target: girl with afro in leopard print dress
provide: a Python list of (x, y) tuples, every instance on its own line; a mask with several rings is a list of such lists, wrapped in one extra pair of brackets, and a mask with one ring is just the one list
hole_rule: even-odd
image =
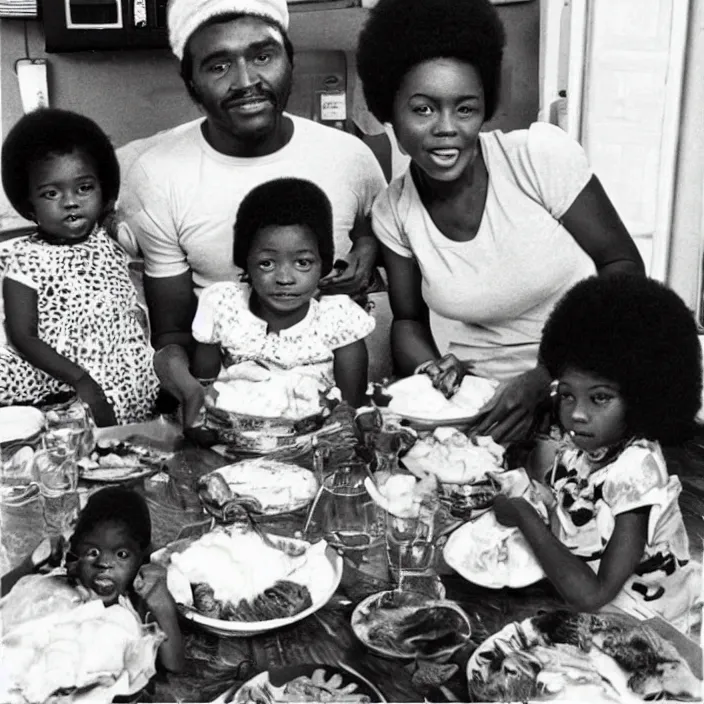
[(0, 264), (6, 329), (9, 345), (0, 348), (0, 405), (39, 404), (48, 398), (71, 390), (90, 407), (97, 425), (101, 426), (145, 420), (152, 412), (159, 385), (152, 366), (153, 353), (142, 326), (136, 291), (130, 278), (126, 254), (98, 224), (117, 199), (119, 184), (119, 166), (110, 140), (92, 120), (72, 112), (44, 108), (24, 116), (9, 133), (2, 148), (2, 183), (9, 200), (21, 215), (37, 223), (37, 233), (17, 243)]

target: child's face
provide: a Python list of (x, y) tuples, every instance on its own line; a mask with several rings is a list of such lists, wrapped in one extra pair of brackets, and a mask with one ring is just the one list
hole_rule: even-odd
[(144, 553), (125, 525), (116, 521), (107, 521), (97, 525), (82, 537), (76, 547), (77, 563), (75, 568), (77, 577), (85, 587), (93, 590), (107, 606), (116, 602), (119, 595), (125, 594), (131, 587), (143, 561)]
[(91, 160), (79, 152), (75, 151), (69, 154), (50, 156), (46, 159), (36, 163), (30, 168), (29, 181), (29, 198), (34, 219), (45, 234), (64, 243), (71, 243), (82, 240), (89, 235), (100, 216), (103, 204), (101, 189), (96, 170)]
[(577, 447), (590, 452), (601, 448), (610, 446), (622, 440), (626, 434), (626, 406), (618, 385), (606, 379), (574, 369), (568, 369), (559, 379), (560, 420), (563, 427), (569, 434)]
[(270, 226), (262, 229), (255, 235), (247, 260), (247, 270), (260, 307), (257, 313), (267, 321), (285, 319), (290, 326), (303, 319), (308, 309), (308, 303), (316, 292), (321, 275), (321, 261), (316, 236), (307, 226), (292, 225), (288, 226)]

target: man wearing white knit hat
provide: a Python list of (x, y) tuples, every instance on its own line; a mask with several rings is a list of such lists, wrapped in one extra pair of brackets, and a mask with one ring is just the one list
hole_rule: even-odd
[(181, 74), (188, 92), (206, 116), (143, 141), (141, 154), (124, 169), (119, 211), (123, 236), (136, 240), (145, 260), (145, 289), (156, 350), (155, 366), (165, 388), (180, 401), (185, 428), (193, 424), (203, 403), (203, 387), (189, 372), (190, 331), (197, 296), (205, 285), (225, 280), (238, 280), (232, 256), (233, 225), (240, 201), (254, 186), (277, 177), (294, 176), (315, 182), (326, 192), (333, 206), (336, 257), (346, 261), (320, 282), (321, 292), (357, 294), (365, 289), (373, 272), (377, 249), (367, 218), (375, 196), (386, 185), (380, 166), (369, 149), (354, 136), (284, 112), (291, 88), (293, 49), (287, 35), (288, 11), (285, 0), (170, 0), (167, 14), (171, 49), (181, 63)]

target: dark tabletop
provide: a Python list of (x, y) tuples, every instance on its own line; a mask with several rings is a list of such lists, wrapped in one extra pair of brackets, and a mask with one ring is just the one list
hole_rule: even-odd
[[(385, 549), (381, 546), (371, 550), (359, 566), (345, 560), (341, 584), (329, 603), (313, 615), (288, 627), (254, 637), (226, 638), (208, 633), (189, 621), (182, 620), (188, 666), (183, 674), (158, 673), (144, 701), (165, 702), (210, 702), (236, 683), (242, 683), (262, 670), (308, 663), (335, 665), (345, 663), (372, 682), (391, 702), (469, 700), (464, 674), (467, 661), (474, 649), (488, 637), (511, 622), (533, 616), (541, 611), (566, 607), (547, 581), (519, 590), (490, 590), (471, 584), (446, 568), (439, 567), (448, 598), (455, 600), (464, 610), (471, 622), (471, 640), (449, 661), (458, 665), (457, 671), (441, 690), (419, 686), (413, 677), (417, 664), (382, 658), (371, 653), (356, 639), (350, 625), (350, 616), (355, 606), (366, 596), (389, 588)], [(203, 474), (231, 462), (215, 452), (198, 448), (178, 439), (178, 450), (169, 465), (168, 478), (162, 475), (144, 481), (143, 489), (152, 513), (154, 547), (158, 548), (175, 539), (184, 527), (207, 519), (195, 494), (196, 481)], [(701, 652), (695, 643), (683, 637), (663, 622), (654, 624), (663, 635), (678, 642), (697, 675), (701, 678)], [(269, 520), (263, 527), (272, 532), (290, 536), (302, 527), (306, 515), (298, 514)], [(349, 437), (343, 437), (334, 449), (332, 461), (341, 461), (349, 449)], [(298, 464), (308, 465), (312, 457), (298, 457)], [(156, 437), (166, 426), (158, 426)]]

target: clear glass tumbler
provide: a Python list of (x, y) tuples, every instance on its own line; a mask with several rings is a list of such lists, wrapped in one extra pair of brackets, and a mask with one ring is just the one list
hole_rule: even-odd
[(386, 542), (390, 576), (395, 584), (400, 585), (406, 576), (434, 576), (436, 517), (439, 504), (436, 496), (430, 495), (423, 498), (416, 515), (404, 517), (386, 513)]
[(56, 445), (39, 450), (34, 457), (34, 472), (41, 493), (46, 535), (62, 535), (68, 539), (75, 525), (80, 508), (80, 500), (78, 490), (78, 470), (75, 453), (65, 446)]

